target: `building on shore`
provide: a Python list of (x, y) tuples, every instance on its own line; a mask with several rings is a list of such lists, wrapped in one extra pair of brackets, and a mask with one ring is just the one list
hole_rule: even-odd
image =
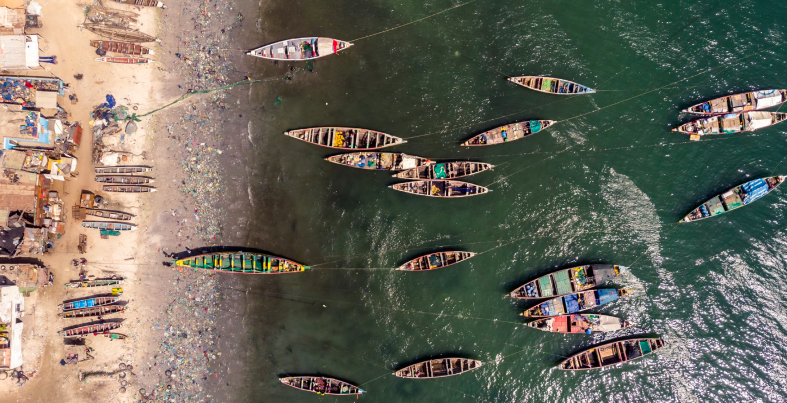
[(0, 369), (14, 369), (22, 366), (23, 362), (22, 351), (22, 338), (23, 324), (21, 319), (24, 314), (24, 298), (18, 287), (10, 281), (7, 277), (0, 275)]
[(57, 140), (66, 133), (66, 129), (60, 119), (52, 118), (45, 118), (40, 112), (24, 109), (19, 105), (9, 106), (6, 110), (0, 109), (0, 143), (5, 151), (18, 147), (23, 148), (52, 150), (56, 148)]

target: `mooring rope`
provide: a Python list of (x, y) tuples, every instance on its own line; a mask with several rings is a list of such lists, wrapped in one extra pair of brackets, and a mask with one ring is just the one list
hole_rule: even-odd
[(455, 9), (459, 8), (474, 2), (478, 0), (470, 0), (470, 1), (445, 9), (441, 11), (419, 19), (388, 29), (372, 34), (351, 40), (350, 42), (355, 42), (375, 36), (395, 30), (425, 20)]

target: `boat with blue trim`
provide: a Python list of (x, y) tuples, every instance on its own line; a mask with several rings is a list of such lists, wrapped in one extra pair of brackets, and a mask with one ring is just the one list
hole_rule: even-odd
[(723, 214), (749, 204), (763, 197), (772, 191), (784, 182), (786, 176), (774, 176), (756, 179), (750, 181), (732, 188), (725, 192), (710, 199), (696, 208), (682, 219), (678, 222), (691, 222)]
[(218, 252), (202, 254), (185, 258), (172, 262), (175, 266), (230, 273), (245, 274), (272, 274), (295, 273), (306, 271), (309, 267), (282, 257), (261, 253), (239, 252)]
[(707, 135), (730, 134), (753, 131), (774, 125), (787, 119), (787, 113), (752, 111), (753, 112), (732, 113), (721, 115), (717, 115), (692, 121), (671, 130), (674, 132), (679, 132), (693, 135), (690, 140), (699, 140), (700, 136)]
[(683, 112), (708, 116), (721, 114), (734, 113), (765, 109), (781, 105), (787, 100), (787, 90), (783, 89), (768, 89), (730, 95), (717, 98), (694, 105), (681, 111)]
[(550, 120), (529, 120), (501, 126), (477, 135), (462, 143), (461, 146), (482, 146), (500, 144), (524, 138), (536, 133), (556, 123), (556, 121)]
[(535, 299), (556, 297), (590, 289), (609, 281), (629, 269), (625, 266), (606, 264), (593, 264), (580, 266), (561, 270), (542, 276), (517, 288), (510, 293), (510, 297), (517, 299)]
[(609, 303), (613, 302), (633, 291), (628, 289), (598, 289), (569, 294), (548, 300), (526, 310), (521, 315), (527, 317), (545, 317), (576, 313), (590, 309)]
[(517, 76), (508, 78), (507, 80), (519, 85), (541, 92), (559, 95), (568, 95), (591, 94), (595, 93), (595, 90), (586, 86), (567, 80), (557, 78), (540, 76)]

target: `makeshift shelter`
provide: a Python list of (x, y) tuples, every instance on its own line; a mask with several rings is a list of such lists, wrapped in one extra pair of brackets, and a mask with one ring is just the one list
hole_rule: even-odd
[(39, 58), (38, 35), (0, 35), (0, 69), (7, 70), (31, 69), (40, 67)]

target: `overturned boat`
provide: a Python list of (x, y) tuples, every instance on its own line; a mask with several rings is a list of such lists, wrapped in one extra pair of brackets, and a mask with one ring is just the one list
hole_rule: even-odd
[(705, 135), (728, 134), (738, 133), (757, 130), (763, 128), (779, 123), (787, 119), (787, 113), (752, 111), (754, 112), (733, 113), (708, 117), (692, 121), (671, 130), (674, 132), (680, 132), (695, 135), (691, 137), (691, 140), (699, 140), (700, 136)]
[(689, 222), (723, 214), (751, 203), (763, 197), (772, 191), (784, 182), (786, 176), (772, 176), (753, 180), (732, 188), (725, 192), (710, 199), (695, 209), (679, 221), (681, 222)]
[(311, 60), (326, 56), (347, 49), (353, 45), (352, 43), (331, 38), (309, 37), (290, 39), (262, 46), (246, 53), (249, 55), (272, 60)]
[(83, 325), (68, 329), (64, 329), (58, 333), (59, 336), (68, 337), (82, 336), (104, 334), (116, 329), (122, 327), (122, 323), (118, 322), (107, 322), (103, 323), (99, 323)]
[(239, 252), (218, 252), (198, 255), (182, 259), (172, 262), (175, 266), (214, 271), (231, 273), (248, 274), (277, 274), (302, 272), (310, 268), (294, 261), (277, 256), (259, 253)]
[(438, 378), (457, 375), (482, 367), (482, 362), (477, 360), (462, 358), (444, 358), (425, 361), (408, 366), (393, 373), (396, 377), (416, 379)]
[(451, 180), (423, 180), (419, 181), (414, 181), (399, 183), (389, 186), (389, 188), (411, 194), (432, 197), (456, 198), (473, 196), (491, 192), (488, 188), (470, 183), (466, 182)]
[(611, 280), (629, 268), (624, 266), (607, 264), (600, 265), (596, 264), (575, 267), (561, 270), (542, 276), (519, 287), (509, 294), (512, 298), (523, 299), (529, 299), (548, 298), (565, 295), (593, 288)]
[(327, 157), (325, 160), (331, 162), (341, 165), (368, 170), (388, 170), (393, 171), (404, 170), (426, 165), (434, 164), (434, 162), (426, 158), (400, 153), (370, 152), (355, 152)]
[(280, 378), (281, 383), (301, 390), (316, 393), (322, 395), (360, 395), (367, 392), (358, 387), (349, 383), (332, 378), (321, 377), (317, 376), (300, 376), (296, 377), (284, 377)]
[(787, 101), (787, 90), (781, 89), (768, 89), (737, 94), (721, 97), (697, 104), (681, 111), (683, 112), (704, 115), (713, 115), (743, 112), (766, 109), (780, 105)]
[(462, 143), (461, 146), (482, 146), (500, 144), (524, 138), (533, 134), (537, 133), (557, 122), (550, 120), (530, 120), (502, 126), (496, 128), (477, 135)]
[(407, 143), (404, 139), (384, 133), (366, 129), (342, 127), (314, 127), (316, 128), (299, 129), (284, 132), (284, 135), (310, 143), (325, 147), (339, 149), (372, 150)]
[(59, 313), (59, 317), (65, 319), (77, 319), (79, 318), (104, 316), (119, 313), (124, 313), (127, 308), (125, 305), (103, 305), (105, 306), (100, 306), (88, 308), (75, 309)]
[(549, 77), (535, 76), (518, 76), (508, 78), (508, 80), (516, 84), (541, 92), (553, 94), (564, 95), (591, 94), (597, 92), (593, 89), (576, 83), (572, 81)]
[(70, 311), (78, 309), (91, 308), (100, 306), (116, 304), (119, 300), (119, 297), (110, 296), (106, 297), (93, 297), (64, 303), (60, 306), (63, 312)]
[(631, 290), (623, 289), (597, 289), (570, 294), (563, 296), (557, 297), (541, 303), (524, 311), (521, 315), (527, 317), (544, 317), (571, 314), (583, 311), (615, 301), (628, 294)]
[(408, 271), (423, 271), (439, 269), (459, 263), (476, 255), (474, 252), (452, 251), (445, 251), (428, 254), (414, 259), (398, 267), (397, 270)]
[(104, 51), (109, 52), (127, 55), (133, 55), (137, 56), (142, 55), (150, 55), (154, 54), (154, 51), (147, 47), (135, 43), (109, 40), (90, 40), (90, 46)]
[(587, 334), (596, 333), (611, 332), (627, 328), (632, 325), (627, 321), (613, 316), (593, 314), (574, 314), (570, 315), (562, 315), (544, 318), (527, 323), (528, 327), (548, 332), (561, 333), (583, 333)]
[(149, 177), (143, 176), (108, 176), (100, 175), (95, 177), (95, 181), (100, 183), (115, 184), (144, 184), (153, 183), (154, 179)]
[(665, 346), (665, 342), (660, 338), (638, 338), (613, 342), (594, 347), (574, 355), (565, 360), (559, 364), (559, 368), (563, 370), (583, 370), (599, 368), (610, 366), (640, 358), (653, 352)]
[(433, 165), (425, 165), (396, 173), (393, 177), (404, 179), (453, 179), (472, 175), (492, 169), (494, 166), (487, 163), (464, 161), (437, 163)]

